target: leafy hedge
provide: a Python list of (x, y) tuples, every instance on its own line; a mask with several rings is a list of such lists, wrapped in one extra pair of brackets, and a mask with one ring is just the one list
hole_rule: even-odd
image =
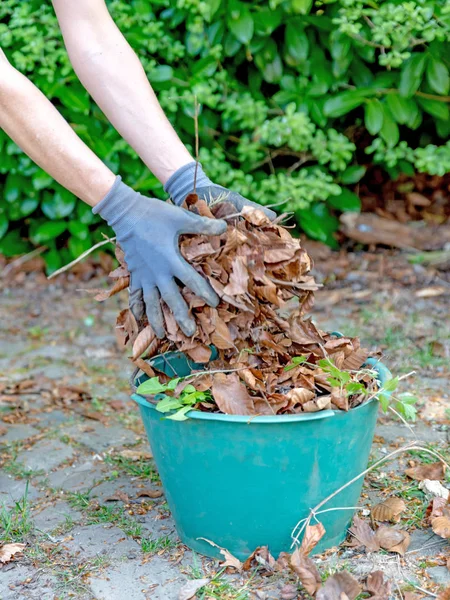
[[(349, 189), (362, 178), (368, 163), (381, 163), (394, 178), (401, 172), (413, 174), (415, 170), (442, 175), (450, 170), (449, 66), (450, 62), (450, 6), (446, 0), (375, 1), (351, 0), (316, 2), (309, 0), (278, 0), (243, 2), (236, 0), (113, 0), (108, 3), (114, 19), (139, 56), (166, 112), (185, 142), (192, 145), (194, 134), (194, 96), (200, 103), (200, 158), (211, 178), (263, 203), (284, 202), (283, 209), (294, 211), (300, 225), (310, 236), (335, 245), (336, 211), (359, 210), (359, 198)], [(160, 184), (113, 129), (79, 83), (69, 63), (52, 7), (38, 0), (3, 0), (0, 6), (0, 42), (6, 54), (17, 68), (29, 76), (63, 113), (82, 139), (116, 172), (138, 191), (163, 197)], [(0, 131), (0, 192), (4, 198), (0, 212), (0, 251), (9, 255), (25, 251), (31, 243), (48, 245), (47, 261), (51, 270), (89, 247), (100, 238), (98, 218), (35, 165)], [(60, 247), (68, 238), (68, 248)]]

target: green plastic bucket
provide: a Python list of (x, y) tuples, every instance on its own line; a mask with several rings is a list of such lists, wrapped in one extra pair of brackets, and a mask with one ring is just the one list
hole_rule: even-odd
[[(219, 551), (202, 538), (208, 539), (243, 560), (257, 547), (267, 545), (274, 556), (283, 551), (289, 551), (292, 542), (291, 533), (298, 521), (309, 516), (310, 509), (364, 470), (367, 466), (377, 417), (378, 403), (375, 399), (347, 412), (329, 410), (315, 413), (297, 415), (248, 417), (190, 411), (188, 420), (180, 422), (164, 418), (144, 397), (134, 393), (133, 398), (138, 404), (171, 512), (180, 538), (190, 548), (207, 556), (220, 557)], [(343, 542), (354, 511), (349, 509), (326, 512), (319, 517), (327, 532), (315, 550), (319, 552)], [(184, 376), (199, 365), (189, 364), (183, 354), (176, 353), (154, 358), (168, 374)], [(363, 482), (362, 478), (338, 494), (325, 508), (357, 506)], [(368, 359), (370, 366), (378, 372), (381, 384), (391, 376), (386, 367), (373, 359)], [(134, 380), (137, 386), (148, 377), (142, 375)]]

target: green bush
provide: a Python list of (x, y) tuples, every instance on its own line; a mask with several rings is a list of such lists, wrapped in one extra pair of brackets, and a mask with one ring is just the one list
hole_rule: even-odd
[[(114, 19), (138, 55), (162, 105), (183, 140), (191, 146), (194, 138), (194, 97), (200, 102), (200, 159), (212, 179), (264, 204), (280, 203), (280, 210), (294, 211), (301, 228), (315, 238), (333, 245), (338, 211), (359, 210), (360, 202), (350, 188), (361, 179), (368, 164), (379, 163), (394, 177), (418, 171), (442, 175), (450, 170), (449, 66), (450, 62), (450, 6), (446, 0), (417, 0), (403, 1), (345, 0), (317, 2), (310, 0), (279, 0), (244, 2), (233, 0), (113, 0), (108, 4)], [(79, 83), (69, 63), (52, 7), (37, 0), (3, 0), (0, 6), (0, 42), (11, 62), (29, 77), (53, 101), (83, 140), (116, 172), (120, 172), (127, 183), (142, 192), (162, 197), (161, 185), (114, 130)], [(106, 229), (86, 207), (33, 164), (6, 135), (0, 132), (0, 162), (2, 205), (0, 216), (0, 251), (10, 255), (26, 250), (30, 243), (48, 245), (48, 269), (54, 269), (92, 245)]]

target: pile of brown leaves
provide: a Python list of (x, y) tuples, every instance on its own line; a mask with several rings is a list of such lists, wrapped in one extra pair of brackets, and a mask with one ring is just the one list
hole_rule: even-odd
[[(197, 331), (190, 339), (184, 335), (167, 306), (163, 305), (167, 336), (163, 341), (157, 339), (148, 322), (137, 324), (129, 308), (120, 312), (116, 325), (125, 343), (132, 343), (134, 363), (152, 377), (155, 373), (143, 359), (171, 351), (182, 351), (195, 362), (206, 364), (211, 371), (220, 371), (190, 381), (197, 389), (210, 390), (219, 409), (226, 414), (264, 415), (319, 411), (332, 408), (347, 410), (362, 403), (368, 395), (363, 393), (348, 394), (342, 387), (330, 384), (328, 374), (317, 364), (320, 360), (329, 358), (338, 369), (351, 373), (351, 382), (361, 382), (369, 393), (376, 391), (376, 383), (369, 373), (359, 371), (368, 356), (357, 338), (341, 337), (320, 331), (304, 314), (313, 307), (314, 292), (319, 287), (310, 273), (312, 262), (298, 240), (279, 224), (281, 217), (272, 223), (261, 210), (247, 209), (237, 216), (235, 207), (225, 202), (209, 207), (194, 194), (186, 199), (190, 210), (211, 218), (226, 218), (228, 225), (227, 231), (219, 236), (189, 235), (181, 238), (180, 249), (185, 259), (209, 282), (220, 298), (218, 308), (212, 308), (186, 288), (181, 291), (197, 323)], [(122, 251), (118, 246), (115, 253), (121, 265), (109, 275), (116, 281), (111, 291), (97, 290), (96, 299), (102, 301), (128, 286), (129, 275)], [(219, 357), (211, 362), (211, 345), (218, 349)], [(211, 410), (211, 405), (199, 405), (199, 410)]]

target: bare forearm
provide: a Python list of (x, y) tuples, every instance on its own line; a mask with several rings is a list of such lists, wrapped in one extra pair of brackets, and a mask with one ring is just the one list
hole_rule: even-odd
[(151, 171), (164, 183), (177, 169), (193, 160), (191, 156), (176, 134), (160, 106), (137, 57), (109, 15), (104, 0), (78, 0), (72, 3), (65, 0), (53, 0), (54, 5), (70, 58), (75, 70), (81, 81), (114, 126), (135, 150)]
[(0, 126), (17, 144), (34, 161), (61, 184), (87, 203), (93, 206), (103, 198), (113, 184), (115, 176), (91, 150), (83, 143), (56, 109), (30, 81), (15, 69), (0, 54)]

